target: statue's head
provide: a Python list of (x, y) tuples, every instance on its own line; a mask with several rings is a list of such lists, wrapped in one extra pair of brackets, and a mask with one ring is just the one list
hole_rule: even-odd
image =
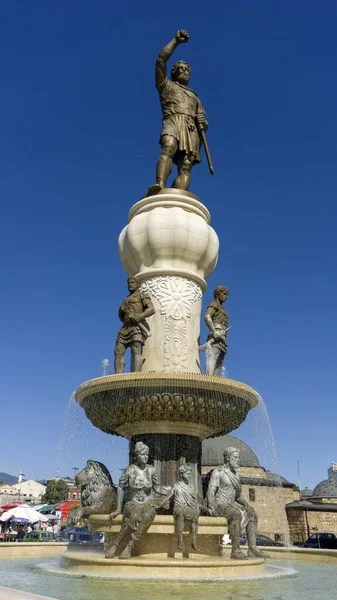
[(172, 81), (173, 81), (186, 85), (188, 84), (191, 76), (191, 70), (190, 66), (187, 62), (183, 61), (178, 61), (174, 63), (174, 64), (171, 71), (171, 77)]
[(223, 456), (224, 460), (224, 464), (236, 470), (239, 466), (240, 460), (240, 452), (238, 448), (232, 447), (227, 447), (229, 448), (225, 448)]
[(189, 483), (191, 479), (192, 473), (192, 468), (191, 466), (187, 464), (184, 464), (179, 467), (179, 478), (183, 480), (185, 483)]
[(134, 452), (137, 462), (144, 464), (146, 464), (148, 460), (149, 456), (149, 447), (145, 444), (143, 442), (140, 441), (135, 443)]
[(136, 277), (132, 276), (133, 277), (129, 277), (127, 281), (128, 289), (129, 292), (132, 292), (139, 288), (140, 283)]
[(216, 286), (214, 290), (214, 298), (218, 300), (222, 303), (226, 301), (228, 297), (229, 293), (229, 291), (227, 287), (223, 286)]

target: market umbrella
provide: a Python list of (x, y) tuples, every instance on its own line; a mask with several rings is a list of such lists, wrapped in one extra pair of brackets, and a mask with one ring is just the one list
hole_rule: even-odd
[(48, 504), (44, 503), (35, 503), (37, 504), (32, 503), (30, 506), (35, 509), (35, 510), (40, 511), (41, 508), (48, 506)]
[(54, 509), (55, 511), (56, 504), (44, 504), (37, 510), (41, 513), (44, 514), (52, 512)]
[(9, 510), (17, 507), (23, 505), (23, 502), (16, 501), (16, 502), (9, 503), (4, 505), (0, 507), (0, 509), (4, 511), (8, 511)]
[(29, 523), (29, 520), (25, 518), (19, 517), (17, 517), (9, 520), (13, 523), (20, 523), (25, 524)]
[(61, 516), (59, 516), (52, 514), (47, 514), (45, 515), (49, 521), (56, 520), (60, 520), (61, 518)]
[(0, 518), (0, 521), (4, 522), (9, 520), (12, 518), (23, 518), (27, 520), (32, 523), (40, 521), (48, 521), (48, 518), (35, 510), (29, 507), (24, 506), (20, 506), (13, 509), (7, 511), (2, 514)]

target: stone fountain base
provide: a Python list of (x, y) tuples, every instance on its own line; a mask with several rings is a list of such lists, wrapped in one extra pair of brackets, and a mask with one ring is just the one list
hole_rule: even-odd
[[(177, 554), (178, 538), (175, 530), (175, 526), (173, 516), (169, 515), (156, 515), (147, 533), (143, 535), (141, 539), (135, 547), (135, 555), (140, 556), (145, 555), (166, 554), (167, 557), (173, 557)], [(227, 531), (227, 522), (225, 518), (219, 517), (199, 516), (198, 542), (198, 546), (202, 554), (213, 556), (218, 556), (222, 553), (221, 538)], [(97, 532), (95, 531), (105, 532), (105, 545), (106, 549), (110, 546), (120, 530), (122, 519), (121, 515), (117, 516), (112, 522), (107, 515), (91, 515), (88, 519), (88, 523), (90, 531)], [(190, 540), (188, 535), (185, 536), (185, 544), (187, 551), (186, 558), (189, 556)]]
[(265, 568), (265, 561), (260, 558), (241, 560), (232, 560), (221, 557), (215, 557), (202, 554), (190, 554), (188, 559), (177, 553), (174, 558), (168, 558), (166, 554), (147, 554), (126, 560), (112, 559), (106, 559), (98, 553), (80, 553), (70, 552), (63, 556), (63, 567), (70, 573), (81, 574), (91, 576), (97, 575), (112, 578), (152, 579), (207, 580), (215, 580), (229, 578), (242, 578), (263, 575)]
[[(177, 551), (178, 540), (173, 517), (168, 515), (157, 515), (149, 529), (135, 548), (135, 555), (131, 559), (121, 560), (119, 558), (107, 559), (99, 552), (80, 552), (69, 550), (63, 557), (63, 567), (71, 573), (80, 573), (93, 576), (97, 575), (115, 578), (129, 577), (137, 579), (146, 578), (181, 579), (218, 579), (240, 577), (250, 577), (263, 574), (265, 569), (265, 560), (261, 558), (252, 558), (244, 560), (230, 560), (231, 547), (221, 546), (221, 538), (227, 531), (227, 524), (226, 519), (219, 517), (199, 517), (198, 545), (200, 553), (191, 552), (189, 535), (185, 535), (185, 544), (186, 550), (183, 554)], [(122, 517), (118, 516), (111, 522), (107, 515), (91, 515), (88, 520), (90, 531), (105, 531), (105, 546), (110, 545), (120, 529)]]

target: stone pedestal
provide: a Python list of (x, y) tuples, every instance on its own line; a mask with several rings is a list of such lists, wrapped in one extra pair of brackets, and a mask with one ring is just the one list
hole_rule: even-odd
[(202, 294), (202, 289), (200, 285), (191, 279), (181, 276), (168, 275), (148, 278), (141, 283), (141, 290), (150, 295), (156, 312), (149, 320), (152, 335), (147, 340), (143, 354), (144, 361), (142, 371), (159, 371), (200, 373), (199, 350), (200, 321)]
[[(140, 556), (148, 554), (166, 554), (166, 556), (171, 556), (178, 552), (178, 539), (173, 516), (157, 514), (148, 530), (136, 544), (134, 552), (134, 556)], [(213, 557), (223, 555), (221, 543), (222, 536), (228, 531), (226, 518), (219, 517), (199, 516), (198, 547), (202, 554), (208, 555)], [(112, 543), (114, 539), (118, 534), (121, 526), (122, 516), (117, 516), (112, 522), (107, 515), (92, 515), (88, 518), (88, 522), (90, 531), (104, 531), (106, 548)], [(190, 555), (195, 554), (191, 547), (191, 539), (189, 535), (185, 535), (186, 550)], [(227, 547), (227, 555), (229, 559), (231, 548)], [(187, 534), (187, 526), (185, 530)]]
[(219, 243), (216, 233), (210, 226), (210, 213), (197, 197), (188, 192), (172, 189), (164, 189), (159, 194), (142, 199), (133, 206), (129, 213), (129, 222), (119, 236), (119, 250), (122, 264), (129, 275), (136, 276), (141, 282), (141, 290), (150, 295), (156, 311), (154, 315), (148, 319), (151, 335), (146, 342), (143, 353), (143, 371), (180, 372), (200, 373), (199, 351), (200, 318), (202, 294), (206, 287), (206, 279), (213, 271), (217, 262)]

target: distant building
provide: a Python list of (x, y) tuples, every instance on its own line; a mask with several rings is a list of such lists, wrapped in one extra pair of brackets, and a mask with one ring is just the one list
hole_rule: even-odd
[(337, 534), (337, 480), (336, 471), (337, 467), (336, 463), (332, 463), (332, 465), (328, 470), (328, 479), (322, 481), (317, 485), (313, 491), (306, 489), (301, 492), (301, 500), (287, 504), (286, 508), (291, 540), (300, 542), (305, 541), (313, 532), (328, 532)]
[(37, 481), (30, 479), (32, 480), (23, 481), (20, 483), (14, 484), (11, 488), (16, 490), (21, 495), (22, 499), (28, 499), (31, 501), (40, 501), (42, 496), (46, 493), (46, 486)]
[(16, 489), (15, 489), (10, 485), (6, 484), (2, 484), (1, 486), (0, 484), (0, 496), (8, 495), (12, 496), (13, 495), (17, 495), (18, 493)]
[(37, 503), (41, 501), (41, 498), (44, 494), (46, 490), (45, 486), (34, 480), (27, 480), (19, 484), (9, 485), (5, 484), (0, 486), (0, 506), (4, 505), (10, 502), (20, 501), (28, 503), (32, 502)]
[(8, 496), (14, 501), (18, 500), (33, 502), (39, 502), (44, 494), (47, 487), (34, 480), (28, 480), (12, 485), (7, 485), (5, 484), (0, 486), (0, 500), (2, 505), (6, 502), (2, 502), (3, 496)]
[(46, 486), (52, 481), (64, 480), (67, 483), (68, 487), (73, 487), (74, 485), (74, 479), (70, 477), (66, 476), (64, 477), (60, 477), (56, 476), (58, 477), (47, 478), (42, 480), (39, 480), (39, 482)]
[(301, 489), (300, 495), (300, 499), (302, 500), (306, 500), (312, 496), (314, 491), (306, 487), (302, 491)]
[(68, 491), (68, 501), (81, 501), (81, 491), (79, 487), (70, 487)]

